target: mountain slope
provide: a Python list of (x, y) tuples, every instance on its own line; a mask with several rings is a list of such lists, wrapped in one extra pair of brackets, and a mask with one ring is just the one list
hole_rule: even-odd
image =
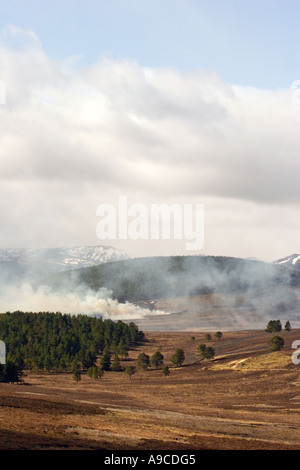
[(292, 269), (299, 271), (300, 271), (300, 254), (294, 254), (275, 261), (272, 264), (279, 265)]
[(128, 259), (128, 255), (121, 251), (113, 247), (107, 246), (79, 246), (75, 247), (48, 248), (42, 249), (0, 249), (0, 275), (3, 280), (22, 280), (43, 278), (53, 274), (71, 269), (77, 269), (89, 267), (108, 262)]
[(258, 261), (227, 257), (201, 256), (172, 256), (163, 257), (139, 258), (108, 263), (90, 268), (62, 273), (48, 280), (48, 282), (55, 290), (64, 289), (68, 290), (81, 285), (96, 291), (102, 288), (106, 288), (112, 291), (115, 298), (121, 301), (137, 301), (170, 297), (189, 296), (201, 294), (224, 293), (237, 293), (252, 290), (272, 290), (275, 297), (281, 289), (300, 286), (300, 273), (278, 266)]

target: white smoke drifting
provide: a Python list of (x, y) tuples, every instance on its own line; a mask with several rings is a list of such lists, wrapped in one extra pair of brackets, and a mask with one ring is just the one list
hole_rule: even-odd
[(155, 311), (137, 306), (130, 302), (120, 303), (115, 299), (112, 298), (112, 292), (104, 288), (96, 292), (86, 287), (80, 286), (71, 291), (66, 291), (55, 292), (48, 287), (43, 285), (35, 288), (28, 282), (20, 285), (7, 288), (1, 292), (1, 312), (14, 311), (19, 310), (25, 312), (38, 312), (47, 311), (74, 314), (99, 314), (104, 318), (109, 318), (113, 320), (133, 320), (142, 318), (151, 315), (165, 315), (166, 312), (159, 310)]

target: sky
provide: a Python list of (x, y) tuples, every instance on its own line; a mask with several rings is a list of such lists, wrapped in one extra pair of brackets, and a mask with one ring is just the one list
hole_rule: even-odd
[[(300, 79), (299, 42), (300, 1), (290, 0), (132, 0), (40, 1), (0, 0), (0, 248), (51, 247), (108, 244), (122, 249), (132, 256), (183, 254), (203, 254), (258, 258), (269, 262), (299, 251), (300, 167)], [(204, 245), (194, 252), (186, 250), (186, 240), (139, 240), (128, 239), (100, 240), (96, 233), (98, 205), (109, 203), (118, 210), (119, 196), (127, 196), (129, 205), (141, 204), (148, 208), (155, 204), (204, 204)]]

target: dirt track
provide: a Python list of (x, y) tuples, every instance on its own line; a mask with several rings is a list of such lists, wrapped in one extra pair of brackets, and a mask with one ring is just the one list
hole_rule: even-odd
[[(131, 380), (123, 373), (107, 372), (101, 380), (94, 381), (83, 374), (81, 383), (76, 384), (70, 374), (29, 374), (25, 377), (26, 385), (0, 384), (0, 449), (152, 449), (300, 449), (299, 413), (300, 409), (300, 366), (292, 365), (290, 344), (295, 339), (300, 339), (300, 330), (293, 330), (289, 333), (283, 332), (286, 347), (280, 352), (270, 353), (267, 343), (271, 336), (262, 331), (251, 331), (224, 333), (224, 337), (211, 343), (216, 352), (215, 360), (210, 362), (198, 361), (197, 346), (205, 341), (203, 333), (173, 332), (147, 332), (145, 343), (131, 353), (126, 364), (134, 364), (138, 354), (143, 351), (150, 355), (160, 348), (165, 357), (165, 364), (170, 365), (171, 375), (165, 378), (160, 369), (136, 373)], [(171, 368), (170, 357), (178, 347), (182, 347), (187, 358), (182, 368)]]

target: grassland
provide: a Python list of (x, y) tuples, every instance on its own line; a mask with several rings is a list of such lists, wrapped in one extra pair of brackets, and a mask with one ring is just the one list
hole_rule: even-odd
[[(27, 373), (23, 385), (0, 384), (0, 449), (107, 449), (116, 450), (139, 449), (170, 449), (174, 450), (189, 449), (273, 449), (300, 450), (300, 367), (291, 363), (292, 341), (300, 338), (300, 329), (294, 329), (290, 332), (282, 332), (286, 346), (279, 352), (270, 352), (267, 345), (271, 335), (261, 330), (225, 332), (223, 338), (210, 342), (216, 353), (213, 361), (200, 361), (196, 347), (205, 341), (205, 332), (166, 332), (146, 331), (146, 340), (133, 350), (123, 365), (135, 365), (138, 354), (144, 352), (150, 355), (160, 349), (171, 372), (169, 377), (164, 377), (161, 370), (151, 369), (145, 372), (138, 372), (130, 379), (122, 372), (106, 372), (101, 380), (95, 381), (84, 375), (79, 383), (74, 382), (72, 374)], [(173, 353), (179, 347), (184, 349), (186, 359), (182, 368), (173, 368), (170, 360)]]

